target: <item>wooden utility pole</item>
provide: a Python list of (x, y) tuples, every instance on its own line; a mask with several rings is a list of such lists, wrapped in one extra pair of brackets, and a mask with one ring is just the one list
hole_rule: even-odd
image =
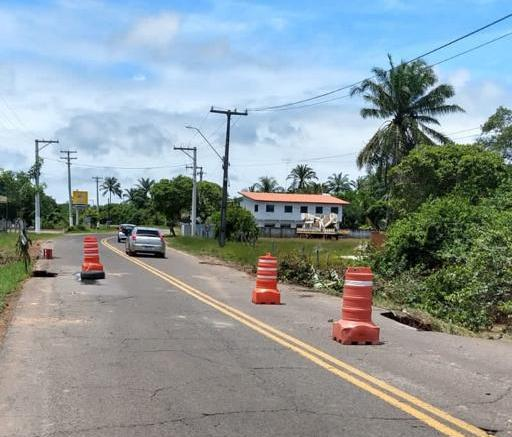
[(225, 110), (215, 109), (212, 107), (209, 112), (227, 115), (225, 151), (223, 159), (223, 183), (222, 190), (221, 213), (221, 220), (219, 238), (219, 246), (224, 247), (226, 240), (226, 217), (227, 209), (228, 187), (229, 150), (230, 138), (230, 131), (231, 115), (244, 116), (248, 116), (247, 110), (243, 112), (240, 112), (236, 110)]

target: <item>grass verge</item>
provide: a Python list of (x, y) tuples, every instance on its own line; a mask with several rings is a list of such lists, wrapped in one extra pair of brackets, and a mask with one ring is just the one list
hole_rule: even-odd
[[(17, 290), (22, 282), (31, 275), (31, 270), (25, 272), (24, 263), (19, 261), (16, 252), (16, 244), (19, 233), (13, 232), (0, 234), (0, 313), (5, 307), (8, 295)], [(54, 233), (48, 234), (39, 234), (29, 233), (29, 237), (32, 241), (33, 245), (39, 240), (54, 239), (60, 235)]]
[(366, 241), (357, 239), (325, 240), (283, 239), (274, 239), (260, 238), (254, 246), (238, 242), (228, 241), (224, 247), (219, 247), (216, 240), (177, 236), (168, 240), (170, 247), (197, 255), (203, 255), (215, 257), (245, 267), (255, 267), (258, 257), (268, 252), (277, 257), (295, 252), (305, 257), (313, 265), (320, 268), (334, 267), (343, 265), (344, 257), (354, 255), (356, 248)]
[(31, 272), (29, 271), (25, 271), (24, 263), (21, 261), (16, 261), (0, 267), (0, 312), (4, 309), (7, 296), (16, 290), (22, 282), (30, 276)]

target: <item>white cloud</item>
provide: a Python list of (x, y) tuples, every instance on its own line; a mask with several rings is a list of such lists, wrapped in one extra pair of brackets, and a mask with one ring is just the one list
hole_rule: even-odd
[(168, 50), (178, 33), (180, 26), (180, 18), (176, 13), (170, 12), (164, 12), (158, 15), (146, 17), (141, 19), (137, 22), (132, 27), (123, 38), (125, 44), (138, 49), (147, 49), (159, 52), (163, 52)]

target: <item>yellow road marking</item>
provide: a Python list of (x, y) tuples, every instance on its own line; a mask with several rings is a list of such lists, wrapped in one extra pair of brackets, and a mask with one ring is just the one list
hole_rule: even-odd
[[(224, 314), (234, 319), (285, 347), (292, 350), (341, 378), (366, 391), (427, 424), (438, 431), (449, 436), (464, 436), (460, 433), (421, 411), (396, 398), (400, 398), (446, 421), (475, 436), (488, 437), (487, 433), (479, 428), (453, 416), (442, 410), (344, 362), (251, 316), (237, 309), (215, 299), (207, 294), (196, 289), (178, 279), (139, 260), (128, 256), (120, 250), (113, 246), (104, 239), (101, 243), (120, 256), (138, 265), (204, 303), (213, 307)], [(390, 393), (386, 393), (367, 383), (368, 382)], [(341, 370), (336, 367), (340, 367), (350, 373)]]

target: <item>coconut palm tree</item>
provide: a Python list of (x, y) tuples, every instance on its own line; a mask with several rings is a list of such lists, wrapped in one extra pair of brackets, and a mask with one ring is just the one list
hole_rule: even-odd
[(108, 209), (109, 221), (110, 219), (110, 211), (111, 199), (113, 194), (121, 199), (122, 193), (121, 186), (119, 182), (116, 177), (105, 177), (105, 178), (101, 187), (102, 191), (102, 195), (109, 195), (108, 205)]
[(355, 182), (349, 179), (348, 174), (344, 174), (342, 172), (338, 173), (334, 173), (330, 176), (329, 176), (325, 185), (328, 192), (335, 194), (346, 192), (352, 190), (355, 186)]
[(290, 173), (287, 178), (287, 180), (291, 179), (292, 183), (289, 189), (291, 191), (300, 192), (306, 190), (309, 185), (315, 180), (318, 180), (316, 173), (309, 165), (305, 164), (298, 164)]
[(130, 202), (136, 201), (135, 200), (140, 193), (139, 192), (137, 188), (131, 188), (129, 189), (124, 189), (123, 192), (123, 198), (124, 198), (128, 199), (126, 200)]
[(260, 192), (266, 192), (270, 193), (277, 192), (281, 192), (285, 190), (280, 186), (275, 178), (270, 176), (261, 176), (258, 182), (254, 184), (254, 190)]
[(440, 124), (436, 116), (464, 111), (459, 105), (445, 104), (446, 100), (454, 96), (454, 90), (452, 86), (445, 84), (436, 85), (438, 80), (432, 68), (427, 66), (426, 61), (418, 60), (407, 64), (403, 62), (397, 66), (393, 65), (392, 57), (388, 56), (391, 69), (388, 70), (376, 67), (372, 69), (373, 78), (367, 79), (351, 90), (351, 95), (360, 95), (372, 106), (361, 109), (361, 117), (366, 118), (375, 118), (384, 120), (383, 124), (371, 138), (361, 151), (356, 162), (361, 169), (365, 165), (369, 170), (374, 169), (383, 183), (387, 186), (387, 173), (390, 167), (394, 166), (418, 144), (447, 144), (450, 139), (430, 126)]
[(144, 198), (148, 198), (152, 186), (154, 185), (155, 181), (149, 178), (139, 178), (138, 180), (138, 184), (136, 185), (136, 189), (140, 190), (140, 193), (142, 193)]

